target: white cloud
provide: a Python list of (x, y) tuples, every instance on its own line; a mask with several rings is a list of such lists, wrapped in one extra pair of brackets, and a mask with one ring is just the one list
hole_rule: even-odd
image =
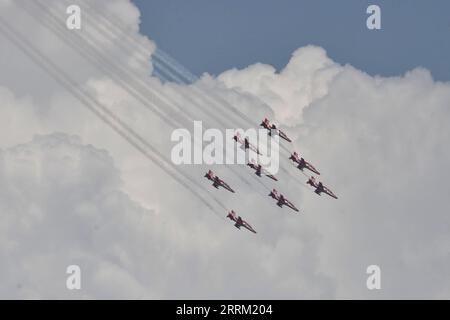
[(271, 65), (257, 64), (253, 65), (240, 72), (235, 69), (227, 71), (221, 74), (219, 78), (227, 87), (236, 89), (256, 96), (264, 102), (271, 106), (274, 112), (274, 119), (286, 125), (295, 125), (302, 121), (302, 110), (313, 102), (325, 96), (331, 81), (341, 68), (327, 57), (325, 51), (321, 48), (309, 46), (301, 48), (294, 52), (290, 61), (283, 70), (278, 73)]
[[(445, 266), (449, 264), (448, 231), (450, 224), (446, 195), (450, 189), (445, 184), (450, 177), (446, 165), (450, 159), (450, 152), (446, 145), (450, 143), (449, 120), (450, 84), (434, 82), (427, 70), (416, 69), (401, 77), (386, 78), (370, 76), (349, 66), (330, 65), (321, 48), (308, 47), (298, 50), (293, 60), (280, 75), (272, 75), (272, 83), (283, 82), (283, 72), (294, 66), (289, 72), (303, 74), (290, 87), (315, 88), (318, 78), (314, 77), (326, 66), (334, 76), (319, 80), (322, 94), (316, 95), (304, 94), (307, 104), (283, 110), (289, 119), (302, 115), (302, 122), (290, 130), (297, 138), (294, 145), (322, 170), (321, 178), (333, 188), (341, 198), (337, 201), (329, 201), (310, 195), (304, 197), (303, 207), (307, 208), (311, 221), (322, 234), (323, 243), (320, 247), (321, 270), (337, 282), (337, 294), (341, 297), (402, 297), (413, 298), (448, 297), (449, 273)], [(263, 100), (267, 97), (256, 88), (268, 82), (262, 75), (268, 67), (260, 66), (260, 73), (253, 67), (239, 71), (226, 72), (218, 78), (232, 88), (238, 87), (241, 92), (257, 93)], [(383, 289), (380, 293), (368, 292), (365, 286), (365, 267), (371, 264), (380, 264), (383, 272)], [(288, 106), (294, 106), (297, 100), (286, 98)], [(241, 81), (246, 78), (260, 80), (261, 85), (252, 81)], [(318, 57), (316, 63), (311, 62), (314, 56)]]
[[(297, 50), (286, 67), (279, 74), (270, 66), (258, 64), (243, 70), (230, 70), (216, 78), (206, 75), (194, 86), (162, 85), (155, 78), (148, 81), (157, 92), (180, 105), (196, 119), (223, 128), (222, 124), (201, 112), (199, 105), (209, 108), (229, 126), (240, 126), (243, 121), (225, 119), (211, 101), (199, 99), (195, 88), (204, 88), (248, 115), (257, 124), (264, 115), (274, 116), (295, 140), (293, 145), (322, 171), (321, 177), (340, 197), (336, 201), (318, 196), (281, 173), (277, 187), (301, 208), (302, 214), (297, 216), (275, 206), (265, 194), (267, 190), (250, 178), (251, 171), (246, 168), (234, 169), (253, 184), (247, 186), (227, 168), (213, 168), (238, 191), (236, 196), (212, 189), (202, 176), (205, 166), (184, 168), (226, 205), (235, 209), (257, 229), (257, 235), (237, 231), (230, 222), (219, 219), (195, 198), (138, 153), (6, 41), (2, 38), (0, 86), (0, 235), (1, 279), (0, 296), (27, 298), (255, 298), (448, 297), (449, 277), (447, 268), (449, 261), (447, 199), (448, 161), (450, 84), (434, 82), (427, 70), (417, 69), (396, 78), (372, 77), (349, 66), (342, 66), (332, 61), (321, 48), (309, 46)], [(170, 154), (170, 128), (104, 73), (89, 64), (9, 3), (9, 17), (23, 15), (21, 28), (33, 44), (40, 47), (99, 100), (118, 114), (140, 134), (166, 154)], [(142, 76), (152, 69), (139, 67), (136, 57), (151, 56), (155, 45), (138, 34), (139, 12), (126, 0), (116, 0), (113, 5), (103, 7), (121, 16), (132, 34), (142, 38), (143, 51), (124, 51), (120, 43), (100, 38), (102, 54), (118, 58), (117, 63)], [(65, 288), (65, 269), (70, 263), (82, 266), (82, 291), (73, 293)], [(366, 290), (366, 266), (378, 263), (382, 269), (382, 291), (374, 292)], [(296, 169), (285, 166), (299, 179), (303, 179)], [(172, 118), (187, 126), (178, 113)]]
[[(208, 297), (210, 287), (215, 287), (213, 295), (232, 297), (242, 289), (241, 295), (267, 297), (273, 294), (267, 289), (273, 287), (276, 292), (287, 297), (297, 291), (297, 285), (316, 279), (321, 283), (328, 283), (314, 270), (316, 243), (303, 243), (302, 239), (284, 236), (261, 247), (257, 238), (250, 238), (244, 233), (236, 235), (234, 228), (213, 229), (208, 227), (208, 222), (194, 212), (171, 212), (161, 209), (164, 215), (156, 215), (153, 210), (144, 208), (122, 191), (120, 173), (106, 151), (82, 144), (79, 138), (61, 133), (44, 136), (37, 136), (29, 143), (10, 148), (1, 153), (1, 180), (2, 244), (0, 254), (5, 264), (2, 273), (5, 277), (0, 295), (4, 297), (47, 298), (97, 298)], [(82, 270), (82, 289), (79, 293), (65, 290), (65, 268), (71, 264), (78, 264)], [(280, 278), (279, 273), (294, 275), (299, 267), (308, 277)], [(311, 261), (298, 266), (297, 255), (308, 257)], [(227, 287), (230, 274), (237, 280), (235, 286)], [(323, 290), (321, 286), (314, 294), (321, 297)], [(258, 287), (265, 290), (258, 293), (252, 291)], [(189, 215), (185, 220), (179, 219), (181, 215)], [(256, 270), (256, 275), (245, 281)], [(238, 265), (232, 261), (242, 261)]]

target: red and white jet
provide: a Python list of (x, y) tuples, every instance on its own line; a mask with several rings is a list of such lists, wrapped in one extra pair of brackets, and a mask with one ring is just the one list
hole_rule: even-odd
[(318, 175), (320, 175), (320, 173), (312, 164), (308, 162), (302, 157), (301, 158), (297, 152), (293, 152), (290, 157), (289, 159), (297, 163), (297, 168), (303, 171), (304, 167), (305, 168), (317, 174)]
[(244, 146), (245, 150), (249, 149), (253, 151), (258, 154), (262, 154), (259, 151), (259, 149), (250, 143), (247, 137), (244, 138), (244, 139), (241, 137), (239, 132), (236, 132), (236, 133), (233, 138), (234, 140)]
[(210, 170), (205, 174), (205, 176), (208, 180), (213, 181), (213, 186), (218, 189), (220, 186), (224, 188), (233, 193), (235, 193), (235, 192), (227, 183), (222, 180), (217, 176)]
[(269, 196), (276, 200), (277, 200), (277, 204), (280, 208), (281, 207), (284, 205), (285, 205), (297, 212), (299, 211), (294, 205), (281, 194), (278, 194), (278, 190), (274, 189), (270, 192)]
[(318, 194), (319, 195), (323, 192), (336, 199), (338, 199), (338, 197), (328, 188), (323, 185), (322, 182), (317, 182), (315, 178), (311, 176), (311, 177), (307, 182), (307, 184), (311, 185), (312, 187), (316, 188), (314, 192)]
[(285, 133), (279, 129), (278, 129), (276, 125), (272, 123), (271, 125), (270, 121), (266, 118), (265, 118), (260, 125), (261, 126), (268, 130), (269, 135), (271, 136), (272, 134), (272, 130), (273, 130), (278, 133), (279, 136), (289, 142), (291, 142), (291, 141)]
[(268, 177), (276, 181), (278, 181), (278, 180), (275, 176), (271, 174), (266, 170), (259, 164), (256, 164), (256, 163), (253, 159), (246, 165), (255, 170), (256, 170), (255, 174), (260, 177), (263, 174)]
[(249, 223), (248, 223), (239, 216), (236, 216), (236, 214), (233, 209), (228, 213), (227, 218), (235, 222), (234, 226), (239, 229), (241, 228), (239, 227), (243, 227), (252, 232), (256, 234), (257, 232), (251, 227)]

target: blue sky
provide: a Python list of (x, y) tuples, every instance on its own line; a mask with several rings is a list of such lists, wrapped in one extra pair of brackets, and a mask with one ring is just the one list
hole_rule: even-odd
[[(295, 49), (310, 44), (318, 45), (324, 47), (332, 59), (343, 64), (348, 63), (373, 75), (378, 74), (387, 76), (402, 74), (406, 71), (418, 66), (429, 68), (436, 80), (450, 81), (450, 1), (446, 0), (423, 1), (419, 0), (386, 1), (346, 0), (341, 1), (319, 0), (228, 0), (224, 1), (196, 0), (134, 0), (142, 12), (141, 32), (154, 39), (160, 48), (174, 57), (197, 75), (206, 72), (217, 74), (233, 67), (241, 68), (256, 62), (268, 63), (280, 68), (284, 66)], [(366, 28), (366, 9), (371, 4), (378, 4), (382, 11), (382, 30), (372, 32)]]

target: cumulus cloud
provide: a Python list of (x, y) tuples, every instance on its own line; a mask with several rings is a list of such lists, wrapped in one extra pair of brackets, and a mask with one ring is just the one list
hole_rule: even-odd
[(274, 119), (286, 125), (294, 125), (302, 122), (302, 111), (314, 101), (323, 97), (327, 94), (328, 86), (341, 67), (332, 61), (326, 54), (325, 49), (310, 46), (301, 48), (294, 52), (289, 62), (284, 69), (278, 73), (271, 65), (257, 64), (250, 66), (244, 70), (240, 71), (235, 69), (224, 72), (219, 76), (219, 80), (228, 87), (257, 97), (262, 101), (270, 106), (274, 112)]
[[(82, 143), (79, 137), (56, 133), (51, 135), (36, 136), (31, 142), (3, 150), (0, 159), (2, 229), (0, 254), (4, 264), (2, 270), (4, 277), (0, 295), (5, 298), (160, 298), (226, 296), (231, 298), (241, 289), (243, 296), (271, 296), (271, 293), (255, 292), (255, 288), (270, 289), (286, 297), (297, 292), (298, 278), (279, 278), (280, 271), (293, 275), (300, 269), (305, 277), (300, 280), (313, 288), (312, 278), (327, 286), (326, 278), (317, 273), (313, 265), (317, 263), (315, 255), (317, 243), (303, 244), (301, 238), (307, 238), (308, 230), (300, 239), (284, 236), (271, 246), (267, 244), (261, 248), (258, 240), (245, 238), (245, 234), (236, 239), (233, 230), (209, 230), (207, 223), (182, 221), (176, 215), (161, 209), (166, 215), (157, 215), (152, 208), (145, 208), (121, 190), (122, 186), (120, 172), (107, 152)], [(65, 268), (72, 264), (80, 265), (82, 272), (82, 290), (73, 292), (65, 289)], [(297, 255), (303, 255), (311, 260), (306, 264), (298, 265)], [(228, 287), (229, 273), (237, 280), (233, 287)], [(258, 274), (248, 282), (244, 280), (253, 272)], [(238, 265), (229, 260), (230, 256), (239, 260)], [(195, 213), (183, 212), (195, 218), (200, 219)], [(313, 295), (321, 296), (323, 287)], [(235, 249), (239, 246), (246, 248), (241, 251)], [(245, 253), (255, 251), (252, 257)]]
[[(284, 70), (277, 75), (271, 70), (267, 78), (268, 66), (252, 66), (247, 69), (227, 71), (218, 78), (230, 88), (254, 94), (272, 106), (263, 88), (269, 81), (276, 84), (285, 81), (285, 73), (302, 75), (291, 81), (289, 93), (303, 92), (304, 100), (292, 99), (275, 85), (266, 90), (273, 96), (286, 101), (282, 114), (289, 119), (302, 119), (289, 131), (297, 137), (294, 146), (321, 169), (323, 181), (337, 191), (340, 199), (333, 203), (313, 196), (303, 197), (303, 204), (313, 217), (309, 218), (322, 234), (324, 243), (320, 248), (321, 270), (337, 281), (337, 295), (341, 297), (402, 297), (413, 298), (448, 297), (449, 274), (445, 267), (449, 262), (448, 234), (449, 220), (446, 182), (450, 176), (445, 168), (450, 158), (448, 147), (450, 134), (447, 123), (450, 117), (450, 84), (434, 82), (428, 70), (418, 68), (402, 76), (389, 78), (372, 77), (350, 66), (340, 66), (327, 58), (322, 48), (306, 47), (298, 50)], [(378, 293), (368, 292), (365, 286), (365, 267), (371, 264), (379, 264), (384, 272), (383, 290)], [(260, 81), (242, 81), (247, 77)], [(277, 114), (279, 106), (275, 105), (272, 110)], [(319, 88), (314, 95), (314, 87)]]
[[(147, 77), (147, 83), (161, 99), (154, 99), (165, 113), (175, 105), (183, 107), (172, 116), (177, 125), (190, 126), (189, 120), (201, 120), (221, 129), (243, 125), (236, 113), (220, 111), (228, 103), (258, 123), (264, 115), (273, 118), (295, 139), (292, 148), (302, 153), (322, 172), (321, 179), (337, 193), (339, 200), (319, 197), (298, 181), (305, 178), (284, 159), (282, 163), (290, 174), (282, 174), (276, 187), (301, 208), (302, 214), (297, 216), (275, 206), (266, 195), (269, 183), (257, 184), (246, 167), (213, 167), (239, 192), (235, 195), (212, 189), (202, 176), (207, 166), (181, 167), (204, 185), (206, 196), (210, 194), (237, 211), (257, 229), (257, 235), (239, 232), (227, 221), (220, 219), (188, 192), (114, 133), (110, 128), (82, 107), (79, 102), (2, 37), (1, 43), (0, 108), (0, 214), (1, 296), (5, 298), (382, 298), (449, 297), (448, 203), (446, 199), (448, 171), (444, 169), (448, 161), (450, 84), (434, 81), (427, 70), (417, 69), (396, 78), (372, 77), (350, 66), (342, 66), (330, 59), (323, 48), (310, 46), (298, 49), (284, 69), (278, 73), (272, 66), (257, 64), (242, 70), (229, 70), (215, 78), (207, 74), (190, 86), (162, 82), (148, 76), (153, 67), (149, 61), (144, 69), (138, 60), (152, 55), (156, 45), (138, 33), (139, 12), (129, 1), (115, 0), (112, 4), (101, 1), (95, 2), (105, 12), (120, 16), (129, 33), (141, 44), (139, 51), (123, 48), (124, 34), (110, 38), (96, 29), (104, 25), (98, 20), (88, 20), (86, 28), (102, 45), (97, 48), (107, 57), (117, 57), (117, 63), (139, 77)], [(171, 126), (156, 116), (143, 103), (105, 72), (91, 64), (10, 2), (1, 3), (9, 17), (23, 21), (20, 28), (32, 44), (40, 48), (95, 98), (118, 115), (164, 154), (169, 156)], [(67, 291), (65, 267), (77, 263), (82, 269), (82, 291)], [(366, 289), (366, 266), (379, 264), (382, 271), (382, 290), (375, 292)], [(207, 91), (215, 99), (202, 99), (198, 93)], [(61, 8), (55, 1), (48, 7)]]

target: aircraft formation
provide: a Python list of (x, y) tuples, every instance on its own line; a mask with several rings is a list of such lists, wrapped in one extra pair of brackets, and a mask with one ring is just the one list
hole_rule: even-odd
[[(303, 172), (306, 169), (317, 175), (321, 174), (312, 164), (307, 161), (295, 151), (289, 157), (297, 168)], [(271, 192), (267, 195), (276, 201), (276, 205), (281, 208), (285, 206), (296, 212), (300, 212), (296, 206), (282, 194), (277, 189), (273, 188)], [(314, 192), (320, 196), (322, 193), (326, 194), (335, 199), (339, 198), (327, 187), (322, 182), (318, 181), (312, 174), (306, 183), (314, 188)], [(281, 130), (266, 118), (259, 125), (268, 130), (268, 135), (272, 137), (275, 133), (284, 140), (291, 143), (293, 141)], [(226, 217), (230, 219), (234, 224), (235, 227), (239, 229), (242, 227), (256, 234), (257, 233), (247, 221), (243, 220), (241, 216), (238, 216), (234, 210), (231, 210)], [(264, 176), (274, 181), (278, 181), (278, 178), (266, 170), (252, 158), (247, 164), (247, 166), (254, 170), (256, 175), (260, 177)], [(216, 175), (210, 170), (204, 175), (207, 179), (213, 182), (212, 186), (217, 189), (221, 187), (233, 193), (236, 193), (227, 183)], [(258, 154), (261, 154), (259, 150), (256, 146), (252, 145), (247, 137), (242, 138), (240, 134), (236, 133), (233, 138), (234, 140), (246, 150), (251, 150)]]

